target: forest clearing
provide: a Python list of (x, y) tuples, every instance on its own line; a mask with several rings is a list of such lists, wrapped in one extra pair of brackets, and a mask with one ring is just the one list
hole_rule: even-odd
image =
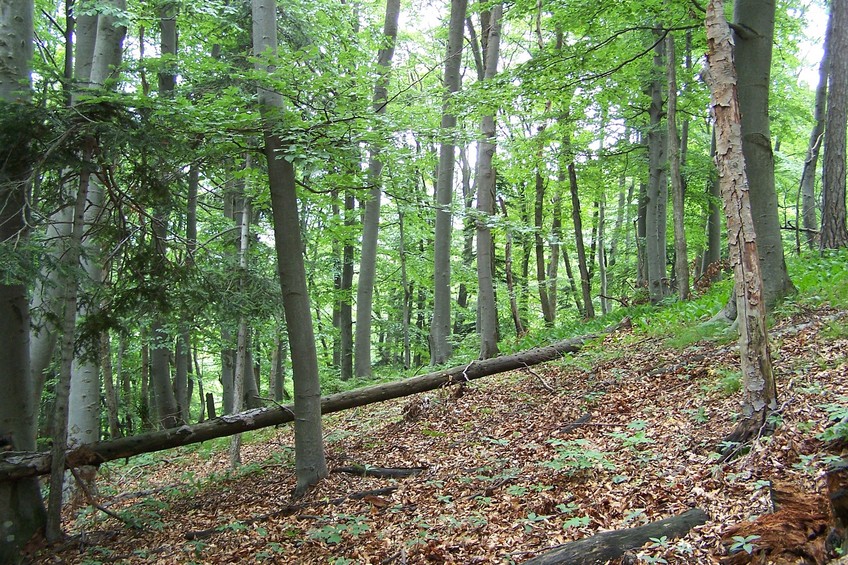
[[(232, 473), (223, 443), (186, 448), (106, 464), (101, 468), (96, 501), (124, 519), (125, 524), (90, 507), (66, 510), (66, 527), (73, 536), (56, 551), (41, 550), (37, 563), (69, 563), (520, 563), (556, 546), (606, 530), (634, 527), (700, 507), (709, 520), (678, 539), (655, 538), (629, 552), (642, 563), (716, 563), (732, 548), (738, 552), (753, 529), (742, 536), (721, 538), (731, 527), (771, 511), (769, 481), (811, 503), (826, 505), (825, 464), (836, 453), (818, 438), (835, 415), (844, 416), (848, 387), (848, 312), (824, 307), (797, 310), (772, 327), (779, 403), (775, 434), (755, 440), (749, 451), (720, 464), (715, 451), (732, 425), (738, 405), (738, 351), (727, 339), (701, 339), (682, 347), (667, 343), (671, 339), (623, 329), (592, 344), (575, 356), (453, 387), (347, 411), (324, 418), (327, 456), (332, 472), (302, 499), (293, 500), (292, 435), (289, 426), (258, 432), (243, 448), (243, 468)], [(811, 563), (824, 563), (826, 530), (802, 547)], [(356, 476), (357, 465), (361, 472), (373, 468), (412, 469), (405, 478)], [(748, 538), (754, 553), (771, 547), (764, 541)], [(785, 526), (801, 531), (815, 516)], [(784, 554), (785, 563), (797, 563), (798, 554)]]

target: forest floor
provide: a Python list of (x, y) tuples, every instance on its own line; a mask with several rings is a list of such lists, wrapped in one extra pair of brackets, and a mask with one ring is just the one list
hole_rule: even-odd
[[(98, 480), (100, 504), (136, 524), (137, 530), (92, 508), (69, 510), (66, 528), (74, 537), (60, 548), (42, 549), (34, 561), (44, 563), (398, 563), (520, 563), (555, 546), (605, 530), (632, 527), (679, 514), (696, 506), (707, 512), (710, 521), (678, 539), (657, 538), (633, 552), (641, 563), (717, 563), (729, 550), (720, 538), (728, 527), (771, 511), (768, 481), (775, 481), (805, 497), (821, 497), (827, 448), (817, 437), (831, 422), (828, 406), (848, 404), (848, 315), (826, 308), (797, 312), (780, 320), (771, 330), (780, 405), (774, 435), (756, 440), (750, 450), (727, 462), (718, 462), (714, 451), (733, 427), (740, 400), (738, 351), (732, 340), (703, 339), (675, 346), (666, 339), (622, 330), (592, 344), (579, 354), (531, 368), (474, 381), (459, 396), (453, 388), (355, 409), (324, 418), (329, 467), (424, 468), (420, 473), (404, 478), (374, 478), (334, 472), (299, 501), (289, 498), (295, 481), (291, 464), (293, 439), (290, 426), (260, 433), (242, 449), (244, 467), (236, 474), (228, 473), (227, 450), (180, 449), (103, 466)], [(589, 413), (589, 421), (568, 427)]]

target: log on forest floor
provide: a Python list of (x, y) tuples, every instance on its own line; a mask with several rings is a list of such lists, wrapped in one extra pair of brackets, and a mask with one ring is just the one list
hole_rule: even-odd
[(386, 478), (404, 478), (422, 473), (428, 467), (393, 468), (374, 467), (357, 464), (353, 465), (336, 467), (330, 470), (333, 473), (344, 473), (363, 477)]
[(651, 539), (665, 536), (670, 539), (684, 535), (693, 527), (706, 523), (708, 516), (702, 509), (694, 508), (682, 514), (634, 528), (601, 532), (593, 536), (565, 544), (524, 562), (524, 565), (593, 565), (621, 557), (626, 551), (641, 547)]
[[(321, 400), (322, 415), (441, 388), (558, 359), (566, 354), (579, 352), (587, 342), (601, 335), (591, 334), (566, 340), (547, 346), (484, 360), (475, 360), (470, 363), (418, 376), (325, 396)], [(118, 439), (87, 444), (67, 452), (67, 467), (87, 465), (98, 466), (102, 463), (150, 452), (154, 452), (290, 422), (294, 419), (293, 405), (248, 410), (242, 413), (224, 416), (191, 426), (187, 425)], [(51, 458), (49, 453), (8, 452), (0, 454), (0, 481), (14, 480), (49, 473)], [(605, 333), (629, 327), (629, 319), (625, 318), (616, 326), (605, 329)]]

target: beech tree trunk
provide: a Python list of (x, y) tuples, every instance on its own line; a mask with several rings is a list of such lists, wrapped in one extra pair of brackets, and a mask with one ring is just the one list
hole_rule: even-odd
[[(381, 146), (375, 143), (370, 146), (370, 154), (368, 170), (368, 181), (371, 186), (368, 199), (365, 204), (362, 239), (362, 249), (357, 291), (355, 336), (354, 375), (360, 378), (369, 378), (372, 373), (371, 350), (371, 326), (374, 284), (376, 272), (376, 262), (382, 193), (382, 175), (383, 163), (380, 157)], [(386, 45), (378, 51), (378, 63), (381, 72), (374, 87), (373, 106), (375, 114), (379, 116), (385, 113), (387, 98), (388, 76), (394, 52), (400, 9), (400, 0), (388, 0), (386, 7), (383, 32), (386, 39)]]
[[(831, 6), (825, 37), (823, 44), (823, 55), (819, 66), (818, 85), (816, 91), (814, 111), (814, 125), (811, 133), (799, 187), (800, 192), (801, 214), (800, 220), (804, 229), (804, 237), (808, 247), (813, 250), (817, 245), (818, 240), (817, 233), (818, 229), (817, 206), (815, 194), (815, 188), (817, 173), (817, 165), (823, 138), (825, 124), (828, 80), (830, 69), (830, 40), (833, 30), (833, 4)], [(800, 242), (798, 246), (800, 252)]]
[[(3, 392), (0, 396), (0, 436), (10, 440), (14, 450), (35, 450), (38, 402), (33, 393), (33, 383), (30, 373), (29, 344), (30, 321), (27, 294), (27, 281), (4, 277), (0, 282), (0, 361), (0, 382)], [(33, 50), (33, 0), (0, 0), (0, 37), (6, 38), (0, 45), (0, 100), (9, 104), (7, 111), (20, 108), (22, 116), (30, 99), (31, 65)], [(20, 558), (19, 550), (45, 524), (45, 514), (38, 482), (32, 478), (20, 482), (0, 483), (0, 563), (12, 563)], [(28, 123), (20, 119), (18, 133), (20, 141), (3, 148), (3, 158), (0, 164), (0, 241), (27, 241), (27, 203), (30, 156), (27, 152)]]
[(673, 34), (669, 33), (666, 37), (667, 65), (668, 98), (667, 102), (668, 150), (670, 169), (673, 214), (675, 259), (674, 267), (678, 299), (683, 300), (689, 299), (689, 279), (688, 256), (684, 222), (684, 194), (683, 179), (681, 173), (681, 150), (676, 121), (677, 117), (677, 88), (675, 47)]
[[(494, 216), (495, 188), (495, 172), (492, 166), (492, 162), (496, 149), (495, 114), (484, 115), (481, 125), (482, 140), (478, 143), (477, 184), (477, 209), (479, 214), (476, 223), (477, 245), (477, 267), (478, 289), (477, 328), (480, 341), (480, 359), (487, 359), (498, 355), (498, 316), (493, 284), (493, 242), (489, 220)], [(489, 20), (490, 28), (480, 30), (487, 35), (484, 81), (490, 81), (495, 77), (499, 58), (502, 4), (495, 4), (492, 8)]]
[(568, 170), (572, 204), (572, 214), (574, 226), (579, 269), (580, 273), (582, 297), (584, 305), (584, 314), (586, 318), (590, 319), (595, 317), (594, 307), (591, 294), (590, 278), (584, 244), (583, 235), (581, 211), (575, 165), (572, 162), (568, 164)]
[[(660, 302), (669, 292), (666, 255), (667, 235), (666, 237), (668, 195), (666, 165), (667, 157), (667, 147), (666, 134), (661, 127), (663, 111), (663, 87), (661, 79), (657, 78), (650, 83), (651, 102), (649, 107), (650, 127), (647, 135), (648, 145), (649, 177), (646, 196), (645, 227), (645, 249), (647, 281), (650, 299), (654, 303)], [(663, 68), (664, 47), (661, 41), (655, 48), (654, 64), (657, 69)]]
[(770, 135), (769, 102), (770, 73), (774, 32), (775, 0), (737, 0), (734, 4), (734, 54), (736, 62), (743, 148), (750, 191), (750, 199), (764, 284), (763, 298), (768, 309), (794, 289), (786, 268), (778, 212), (778, 201), (775, 187), (773, 154)]
[(743, 386), (743, 417), (731, 437), (731, 441), (743, 441), (756, 434), (765, 423), (768, 412), (777, 408), (775, 383), (767, 335), (763, 277), (758, 258), (758, 243), (752, 215), (741, 129), (741, 119), (736, 87), (737, 80), (734, 62), (730, 28), (725, 18), (722, 0), (711, 0), (707, 8), (706, 25), (709, 50), (707, 79), (712, 94), (712, 107), (716, 125), (716, 163), (718, 168), (728, 230), (730, 262), (734, 270), (736, 299), (740, 335), (739, 342)]
[[(437, 389), (561, 358), (565, 354), (579, 352), (585, 343), (600, 336), (591, 334), (504, 356), (478, 361), (418, 376), (330, 395), (319, 399), (321, 413), (326, 414)], [(228, 415), (196, 425), (164, 430), (85, 445), (67, 453), (67, 466), (98, 465), (108, 461), (200, 442), (233, 434), (296, 421), (296, 406), (289, 405), (281, 407), (261, 408), (238, 414)], [(29, 452), (6, 457), (0, 461), (0, 484), (49, 472), (51, 458), (49, 454), (41, 452)], [(605, 333), (628, 325), (629, 320), (625, 319), (618, 326), (607, 328)]]
[(834, 249), (848, 246), (848, 226), (846, 226), (846, 125), (848, 121), (848, 0), (832, 0), (831, 5), (833, 24), (828, 47), (831, 59), (827, 100), (827, 123), (824, 136), (824, 153), (822, 199), (822, 220), (820, 245), (822, 249)]
[(452, 354), (452, 346), (449, 340), (451, 325), (451, 297), (450, 286), (451, 276), (450, 253), (451, 249), (453, 185), (455, 157), (454, 129), (456, 125), (456, 118), (450, 105), (451, 95), (460, 90), (460, 72), (464, 23), (468, 0), (451, 0), (451, 9), (443, 83), (445, 90), (443, 102), (443, 112), (440, 127), (440, 135), (448, 137), (448, 141), (443, 141), (440, 148), (437, 184), (436, 189), (436, 211), (434, 251), (434, 311), (429, 336), (431, 365), (438, 365), (446, 362)]
[[(282, 97), (277, 93), (260, 88), (259, 99), (264, 126), (263, 131), (270, 189), (278, 267), (290, 344), (294, 387), (295, 459), (297, 482), (294, 495), (301, 496), (310, 487), (328, 474), (323, 444), (318, 365), (309, 295), (307, 289), (294, 167), (283, 155), (286, 149), (285, 143), (274, 131), (278, 112), (282, 110)], [(276, 54), (277, 41), (276, 2), (272, 0), (252, 0), (253, 51), (256, 58)], [(273, 71), (267, 64), (259, 63), (264, 68)]]

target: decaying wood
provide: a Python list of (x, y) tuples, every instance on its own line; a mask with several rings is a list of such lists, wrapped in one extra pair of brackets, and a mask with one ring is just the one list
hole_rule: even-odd
[(709, 517), (702, 509), (694, 508), (682, 514), (637, 527), (627, 529), (601, 532), (593, 536), (565, 544), (524, 562), (525, 565), (592, 565), (602, 563), (622, 556), (627, 550), (639, 548), (653, 538), (660, 538), (664, 536), (670, 539), (684, 535), (693, 527), (706, 523)]
[(728, 233), (729, 262), (734, 272), (743, 390), (743, 414), (736, 428), (727, 439), (734, 444), (744, 442), (763, 432), (768, 412), (777, 409), (776, 388), (766, 327), (766, 316), (762, 277), (742, 146), (741, 118), (736, 85), (737, 79), (730, 28), (724, 14), (723, 0), (710, 0), (705, 21), (708, 47), (707, 68), (704, 74), (711, 91), (712, 104), (716, 133), (716, 159)]
[[(322, 415), (428, 391), (557, 359), (566, 354), (578, 352), (586, 342), (600, 336), (594, 334), (566, 340), (547, 346), (471, 363), (414, 377), (325, 396), (321, 400)], [(123, 438), (84, 445), (67, 453), (67, 466), (98, 465), (109, 461), (194, 443), (294, 421), (293, 405), (255, 409), (237, 414), (223, 416), (191, 426), (187, 425)], [(50, 453), (6, 452), (0, 454), (0, 480), (15, 480), (50, 472)], [(619, 326), (608, 328), (608, 332), (624, 326), (624, 320)]]
[(427, 469), (426, 467), (396, 468), (371, 467), (363, 465), (350, 465), (346, 466), (335, 467), (330, 471), (333, 473), (344, 473), (364, 477), (387, 478), (403, 478), (416, 475), (421, 473)]
[[(722, 541), (733, 553), (721, 561), (726, 564), (737, 565), (749, 563), (825, 563), (828, 559), (828, 537), (831, 531), (831, 520), (826, 499), (821, 495), (800, 492), (797, 486), (786, 483), (772, 483), (771, 496), (775, 512), (761, 515), (756, 520), (739, 523), (722, 532)], [(739, 538), (749, 539), (752, 549), (750, 553), (743, 549), (734, 547)]]

